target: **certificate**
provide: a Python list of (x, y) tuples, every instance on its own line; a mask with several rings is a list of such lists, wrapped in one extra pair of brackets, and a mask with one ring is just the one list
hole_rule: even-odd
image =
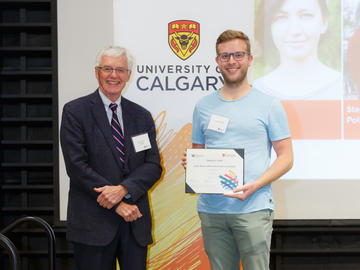
[(185, 189), (186, 193), (216, 193), (214, 194), (232, 193), (232, 190), (243, 185), (244, 169), (244, 149), (187, 149), (187, 159), (185, 179)]

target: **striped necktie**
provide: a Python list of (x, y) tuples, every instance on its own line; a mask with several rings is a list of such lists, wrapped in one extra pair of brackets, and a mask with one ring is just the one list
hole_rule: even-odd
[(113, 113), (112, 115), (111, 126), (113, 138), (115, 143), (117, 152), (119, 153), (119, 157), (122, 164), (124, 166), (125, 154), (124, 137), (122, 131), (117, 115), (117, 107), (118, 105), (112, 102), (109, 106)]

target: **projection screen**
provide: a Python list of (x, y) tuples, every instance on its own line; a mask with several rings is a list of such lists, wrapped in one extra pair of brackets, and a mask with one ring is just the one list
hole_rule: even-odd
[[(332, 0), (327, 1), (327, 15), (310, 5), (301, 16), (293, 17), (299, 4), (313, 1), (284, 1), (288, 4), (275, 7), (261, 1), (225, 1), (213, 3), (208, 1), (193, 1), (185, 0), (175, 7), (173, 2), (164, 0), (152, 1), (132, 1), (58, 0), (59, 122), (63, 106), (66, 102), (94, 91), (98, 87), (94, 75), (95, 55), (103, 47), (109, 43), (128, 47), (137, 60), (130, 85), (123, 95), (151, 110), (158, 129), (158, 141), (164, 160), (165, 176), (151, 193), (155, 224), (160, 224), (167, 213), (160, 205), (164, 203), (182, 213), (187, 212), (196, 218), (196, 196), (177, 194), (184, 191), (184, 172), (179, 164), (183, 149), (190, 146), (191, 130), (191, 117), (194, 104), (197, 100), (221, 87), (222, 79), (215, 64), (215, 42), (218, 35), (226, 29), (240, 29), (250, 36), (253, 45), (254, 63), (250, 71), (251, 82), (254, 86), (281, 99), (288, 115), (293, 141), (295, 160), (294, 168), (281, 179), (272, 183), (276, 204), (275, 218), (282, 220), (319, 219), (360, 219), (359, 203), (360, 173), (357, 156), (360, 151), (360, 101), (359, 62), (360, 28), (360, 1)], [(176, 24), (199, 29), (191, 55), (179, 54), (171, 43), (171, 27)], [(60, 150), (59, 205), (59, 221), (66, 220), (68, 180)], [(300, 66), (292, 70), (286, 64), (305, 61), (306, 46), (313, 46), (312, 54), (316, 54), (316, 60), (306, 68)], [(308, 31), (308, 40), (301, 40), (299, 33), (298, 40), (289, 41), (289, 25), (297, 31)], [(309, 22), (316, 16), (321, 16), (316, 27)]]

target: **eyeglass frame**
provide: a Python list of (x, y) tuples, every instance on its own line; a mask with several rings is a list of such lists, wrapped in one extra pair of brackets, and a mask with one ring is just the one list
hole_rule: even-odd
[(116, 74), (126, 74), (124, 73), (129, 74), (130, 72), (130, 70), (122, 67), (118, 67), (114, 68), (110, 66), (96, 66), (96, 69), (100, 70), (105, 73), (109, 74), (113, 73), (114, 70)]
[[(230, 53), (226, 52), (217, 54), (217, 56), (220, 60), (222, 62), (229, 62), (231, 57), (232, 56), (233, 56), (234, 60), (238, 61), (242, 61), (245, 57), (247, 55), (251, 55), (251, 53), (244, 51), (237, 51), (235, 52)], [(235, 54), (237, 53), (241, 53), (242, 55), (240, 59), (236, 59)], [(222, 55), (223, 56), (225, 55), (229, 56), (228, 57), (227, 61), (226, 59), (222, 59)]]

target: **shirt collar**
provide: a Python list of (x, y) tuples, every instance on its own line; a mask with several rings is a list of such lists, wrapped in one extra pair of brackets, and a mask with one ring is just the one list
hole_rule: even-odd
[(121, 102), (121, 94), (120, 97), (114, 102), (113, 102), (104, 95), (100, 89), (99, 88), (99, 93), (102, 100), (106, 108), (109, 108), (109, 106), (111, 103), (115, 103), (119, 106), (117, 107), (122, 107), (120, 106)]

